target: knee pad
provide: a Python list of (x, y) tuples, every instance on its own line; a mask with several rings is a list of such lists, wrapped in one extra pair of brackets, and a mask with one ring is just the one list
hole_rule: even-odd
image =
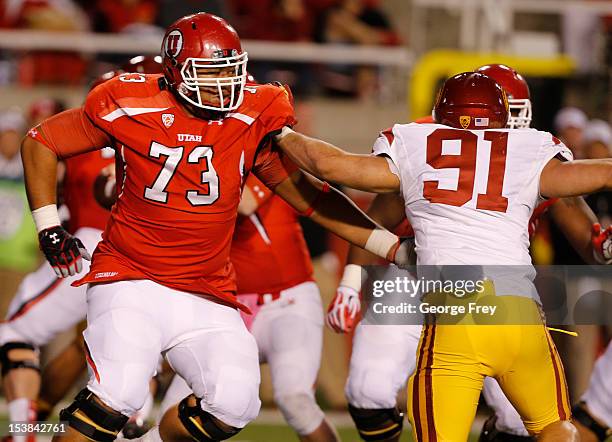
[(259, 380), (254, 375), (251, 379), (246, 377), (251, 375), (245, 373), (245, 377), (242, 379), (237, 378), (236, 374), (227, 369), (227, 372), (223, 373), (216, 377), (216, 385), (212, 385), (207, 389), (202, 388), (201, 382), (199, 386), (192, 384), (192, 390), (195, 397), (204, 397), (203, 402), (206, 408), (225, 424), (238, 428), (242, 428), (257, 417), (261, 404), (259, 397)]
[(584, 407), (585, 403), (581, 402), (572, 408), (572, 415), (573, 419), (579, 422), (590, 430), (595, 434), (599, 441), (603, 441), (607, 439), (612, 433), (612, 429), (601, 424), (594, 419)]
[(403, 415), (397, 407), (389, 409), (363, 409), (354, 407), (349, 404), (349, 412), (361, 437), (365, 441), (379, 441), (386, 440), (393, 437), (397, 437), (401, 433), (403, 426)]
[(396, 406), (398, 390), (402, 385), (396, 385), (393, 381), (393, 374), (386, 370), (379, 369), (376, 367), (370, 367), (365, 369), (356, 369), (350, 373), (345, 388), (345, 394), (349, 402), (360, 409), (390, 409)]
[(222, 441), (230, 438), (237, 434), (242, 429), (226, 425), (220, 425), (220, 421), (209, 413), (205, 411), (201, 408), (201, 400), (195, 397), (195, 405), (189, 405), (189, 401), (194, 395), (185, 398), (179, 403), (178, 412), (179, 418), (185, 428), (196, 441), (203, 442), (209, 442)]
[(497, 416), (493, 415), (486, 420), (484, 424), (479, 437), (478, 442), (531, 442), (535, 441), (535, 438), (528, 436), (521, 436), (515, 435), (497, 430), (495, 424), (497, 420)]
[(1, 371), (3, 378), (10, 371), (14, 369), (26, 368), (40, 372), (38, 361), (26, 360), (16, 360), (10, 359), (9, 354), (10, 350), (19, 349), (31, 350), (35, 352), (38, 350), (33, 345), (23, 342), (8, 342), (0, 347), (0, 364), (3, 366)]
[(91, 440), (102, 442), (110, 442), (114, 441), (117, 435), (128, 421), (128, 417), (118, 412), (109, 409), (98, 402), (94, 394), (85, 388), (79, 392), (74, 401), (70, 406), (60, 412), (60, 419), (68, 422), (70, 426)]
[(296, 393), (275, 398), (276, 403), (288, 424), (301, 436), (308, 435), (318, 428), (324, 418), (324, 414), (316, 402), (312, 394), (304, 393)]

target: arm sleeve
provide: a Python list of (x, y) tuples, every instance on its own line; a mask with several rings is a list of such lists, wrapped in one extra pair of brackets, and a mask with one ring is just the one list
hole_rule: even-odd
[(404, 139), (401, 134), (401, 125), (394, 125), (393, 127), (386, 129), (380, 133), (372, 148), (372, 155), (385, 157), (387, 161), (390, 171), (397, 176), (400, 182), (400, 194), (404, 200), (408, 203), (416, 199), (420, 198), (416, 179), (409, 165), (410, 160), (409, 155), (404, 143)]
[(372, 149), (372, 154), (376, 156), (382, 156), (386, 158), (391, 172), (401, 179), (399, 170), (396, 164), (396, 159), (392, 149), (392, 145), (394, 141), (394, 136), (391, 127), (382, 132), (375, 142)]
[(277, 86), (278, 92), (270, 104), (261, 115), (260, 118), (264, 125), (266, 134), (273, 134), (278, 132), (285, 126), (294, 126), (297, 122), (294, 115), (293, 98), (290, 90), (288, 86)]
[(573, 161), (573, 154), (569, 148), (555, 136), (547, 132), (541, 132), (543, 138), (541, 142), (536, 165), (536, 173), (535, 177), (538, 183), (538, 201), (541, 202), (546, 201), (546, 198), (541, 195), (539, 187), (539, 182), (543, 169), (551, 160), (555, 158), (561, 161)]
[(555, 136), (547, 132), (542, 132), (543, 140), (541, 144), (539, 152), (538, 171), (538, 177), (546, 165), (551, 159), (556, 158), (562, 161), (571, 161), (574, 159), (571, 150)]
[(294, 172), (299, 168), (285, 155), (277, 149), (273, 148), (272, 143), (268, 142), (264, 148), (258, 152), (253, 169), (254, 174), (271, 190), (273, 191), (277, 185), (283, 182)]
[(111, 144), (111, 139), (106, 133), (94, 125), (85, 113), (83, 108), (76, 108), (65, 111), (50, 118), (44, 121), (38, 126), (29, 131), (28, 136), (43, 144), (56, 154), (58, 158), (63, 159), (75, 155), (103, 148)]

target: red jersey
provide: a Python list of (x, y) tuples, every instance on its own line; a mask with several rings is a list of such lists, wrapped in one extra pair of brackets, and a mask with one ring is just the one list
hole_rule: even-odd
[(64, 118), (81, 121), (82, 143), (49, 143), (54, 136), (47, 134), (59, 125), (53, 118), (42, 124), (35, 135), (61, 157), (94, 148), (85, 146), (87, 137), (99, 147), (104, 136), (112, 141), (121, 158), (122, 179), (117, 185), (118, 196), (101, 242), (95, 252), (89, 273), (75, 284), (103, 282), (133, 279), (148, 279), (179, 290), (205, 295), (213, 295), (232, 305), (243, 307), (234, 298), (236, 287), (229, 258), (230, 247), (244, 178), (251, 169), (271, 189), (289, 177), (278, 152), (272, 150), (269, 134), (295, 122), (289, 95), (283, 87), (271, 85), (249, 86), (245, 91), (244, 101), (238, 109), (219, 120), (206, 120), (190, 116), (181, 106), (160, 75), (124, 74), (102, 84), (89, 93), (80, 116), (74, 112)]
[(98, 204), (93, 195), (94, 182), (103, 168), (114, 162), (114, 150), (106, 148), (99, 151), (87, 153), (65, 159), (66, 170), (63, 184), (64, 188), (64, 201), (70, 212), (68, 231), (72, 233), (82, 227), (92, 227), (103, 231), (109, 218), (110, 212)]
[(262, 182), (253, 176), (248, 176), (247, 185), (261, 204), (251, 216), (239, 216), (236, 223), (236, 228), (232, 239), (231, 260), (236, 271), (238, 291), (239, 294), (257, 293), (261, 294), (278, 292), (303, 282), (312, 280), (313, 269), (309, 253), (298, 218), (298, 213), (280, 197), (272, 195)]

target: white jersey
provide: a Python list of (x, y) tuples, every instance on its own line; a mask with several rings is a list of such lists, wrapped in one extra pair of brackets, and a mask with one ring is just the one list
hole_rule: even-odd
[(508, 265), (532, 266), (529, 251), (528, 223), (534, 209), (540, 201), (539, 184), (541, 171), (550, 159), (558, 155), (566, 159), (573, 159), (568, 148), (550, 133), (529, 129), (460, 130), (441, 125), (412, 123), (395, 125), (381, 134), (373, 148), (374, 154), (389, 156), (401, 181), (401, 193), (406, 203), (406, 214), (414, 230), (419, 265)]

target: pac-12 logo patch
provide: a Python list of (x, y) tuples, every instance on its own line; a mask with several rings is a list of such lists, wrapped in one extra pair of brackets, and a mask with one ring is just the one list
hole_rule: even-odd
[(465, 128), (469, 127), (471, 121), (471, 117), (469, 116), (460, 116), (459, 119), (460, 124), (462, 128), (467, 129)]
[(162, 121), (165, 127), (169, 128), (173, 125), (175, 117), (174, 114), (167, 113), (163, 113), (161, 116)]
[(164, 45), (165, 53), (169, 56), (175, 58), (179, 55), (182, 49), (183, 43), (183, 37), (181, 32), (177, 28), (168, 34), (165, 41)]

